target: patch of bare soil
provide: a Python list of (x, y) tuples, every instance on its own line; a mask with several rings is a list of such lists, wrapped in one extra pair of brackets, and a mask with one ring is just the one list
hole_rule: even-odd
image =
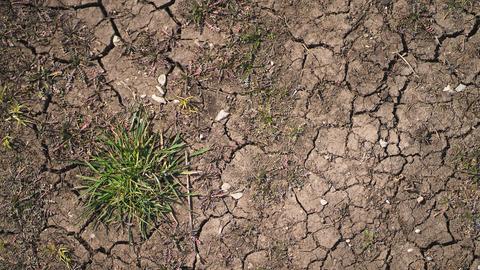
[[(281, 1), (199, 0), (22, 0), (0, 2), (0, 162), (0, 269), (467, 269), (480, 270), (480, 48), (480, 1), (470, 0), (316, 0)], [(81, 182), (77, 175), (86, 173), (77, 161), (87, 159), (96, 146), (96, 138), (140, 104), (155, 114), (155, 128), (180, 133), (192, 149), (209, 148), (208, 152), (192, 162), (202, 173), (193, 177), (193, 217), (191, 225), (188, 204), (179, 202), (173, 215), (149, 232), (146, 240), (115, 227), (93, 226), (92, 219), (82, 214)]]

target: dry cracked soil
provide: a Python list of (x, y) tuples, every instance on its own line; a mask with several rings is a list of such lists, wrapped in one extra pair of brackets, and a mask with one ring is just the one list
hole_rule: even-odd
[[(0, 269), (419, 269), (480, 269), (480, 167), (480, 0), (65, 0), (5, 0), (0, 3), (1, 154), (0, 159)], [(209, 151), (191, 162), (202, 173), (191, 177), (194, 195), (191, 225), (187, 203), (175, 204), (175, 215), (164, 220), (144, 240), (117, 227), (94, 226), (91, 219), (82, 215), (81, 176), (85, 169), (74, 161), (87, 158), (94, 149), (96, 137), (140, 103), (155, 115), (155, 129), (179, 132), (192, 150), (208, 146)]]

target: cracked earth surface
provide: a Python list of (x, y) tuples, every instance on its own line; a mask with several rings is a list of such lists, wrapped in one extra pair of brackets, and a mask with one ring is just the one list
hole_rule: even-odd
[[(455, 1), (466, 5), (449, 9), (451, 1), (389, 0), (318, 0), (204, 1), (202, 6), (186, 0), (50, 0), (46, 1), (12, 1), (0, 4), (2, 15), (1, 35), (3, 82), (14, 82), (19, 94), (16, 99), (28, 105), (31, 123), (25, 127), (2, 125), (2, 136), (15, 133), (16, 151), (2, 150), (0, 212), (0, 269), (65, 269), (65, 265), (49, 249), (63, 245), (70, 251), (73, 269), (473, 269), (480, 269), (480, 212), (478, 183), (462, 169), (460, 159), (480, 147), (480, 1)], [(196, 196), (193, 201), (193, 232), (189, 226), (187, 206), (176, 206), (177, 221), (164, 221), (142, 241), (135, 233), (132, 238), (122, 229), (94, 227), (91, 220), (81, 216), (80, 182), (76, 176), (84, 170), (71, 162), (91, 152), (90, 143), (98, 133), (137, 102), (156, 112), (156, 128), (179, 131), (194, 150), (205, 146), (211, 150), (194, 162), (201, 175), (192, 179)], [(166, 105), (153, 100), (159, 74), (167, 74)], [(237, 201), (220, 188), (225, 183), (244, 195)], [(187, 110), (174, 101), (191, 96), (191, 108)], [(224, 121), (214, 121), (220, 109), (231, 113)], [(464, 91), (453, 90), (462, 83)], [(192, 243), (197, 242), (198, 256)], [(443, 91), (450, 84), (452, 91)]]

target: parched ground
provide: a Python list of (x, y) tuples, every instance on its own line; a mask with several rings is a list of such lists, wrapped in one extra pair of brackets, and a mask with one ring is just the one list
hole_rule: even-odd
[[(480, 2), (476, 0), (263, 0), (259, 1), (221, 0), (14, 0), (0, 2), (1, 153), (0, 158), (0, 269), (436, 269), (480, 269), (480, 139)], [(207, 147), (211, 150), (192, 162), (201, 175), (193, 177), (193, 219), (190, 225), (188, 204), (177, 204), (175, 214), (148, 234), (146, 241), (119, 228), (94, 227), (91, 219), (82, 216), (81, 183), (77, 176), (85, 172), (75, 161), (85, 159), (94, 150), (95, 138), (140, 103), (155, 114), (156, 129), (181, 133), (192, 149)], [(167, 79), (162, 96), (157, 78), (164, 73)], [(223, 119), (216, 119), (221, 110), (230, 114)]]

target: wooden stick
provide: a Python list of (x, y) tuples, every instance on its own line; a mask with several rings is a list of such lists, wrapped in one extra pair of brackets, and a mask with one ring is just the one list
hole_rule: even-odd
[[(186, 174), (187, 182), (187, 197), (189, 209), (189, 224), (193, 241), (193, 246), (196, 256), (195, 261), (199, 260), (202, 264), (203, 260), (200, 255), (197, 243), (197, 237), (194, 233), (193, 216), (193, 205), (191, 193), (191, 187), (190, 174)], [(185, 154), (185, 162), (186, 166), (189, 166), (188, 155), (187, 151)]]
[(419, 77), (415, 70), (414, 69), (404, 57), (404, 55), (403, 57), (400, 53), (396, 52), (394, 53), (397, 54), (408, 66), (412, 71), (417, 78), (419, 78)]

